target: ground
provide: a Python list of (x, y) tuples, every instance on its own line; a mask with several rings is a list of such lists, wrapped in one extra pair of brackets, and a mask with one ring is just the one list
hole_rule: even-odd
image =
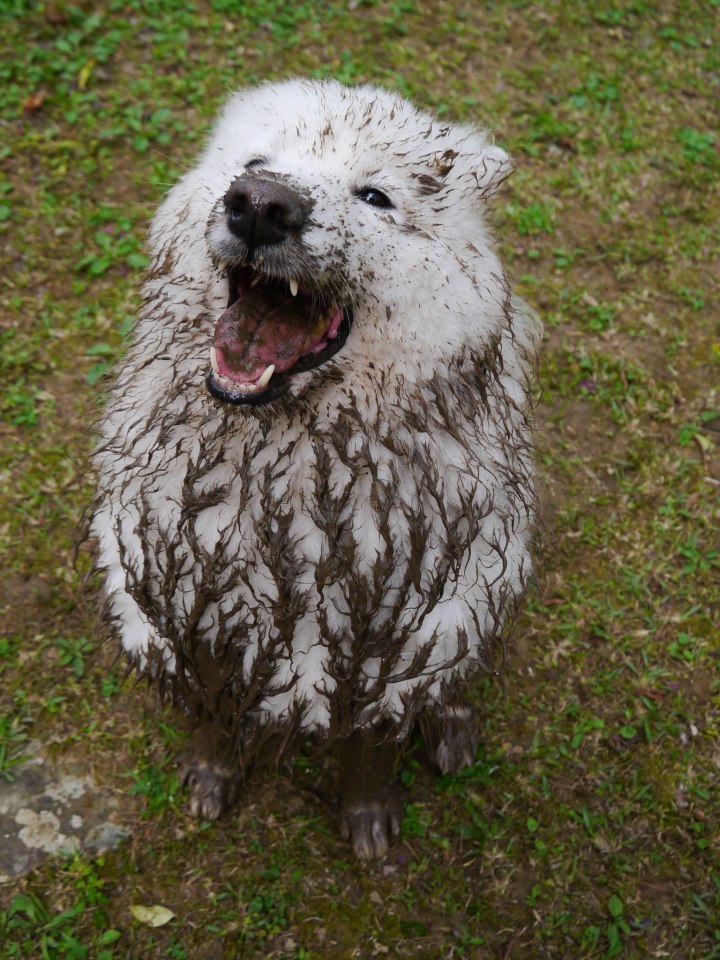
[[(0, 936), (8, 957), (338, 960), (354, 958), (720, 958), (719, 496), (720, 270), (718, 0), (470, 3), (459, 0), (335, 2), (108, 0), (101, 4), (4, 0), (0, 9), (0, 231), (1, 509), (0, 776), (9, 780), (38, 742), (51, 762), (79, 764), (119, 804), (130, 838), (113, 852), (55, 857), (0, 890)], [(215, 825), (188, 819), (175, 771), (185, 735), (181, 724), (130, 678), (95, 634), (95, 583), (84, 581), (90, 558), (72, 549), (91, 484), (85, 462), (108, 368), (122, 352), (144, 266), (143, 234), (161, 194), (195, 154), (213, 113), (228, 91), (249, 81), (296, 74), (389, 84), (442, 115), (486, 124), (515, 157), (517, 171), (494, 208), (498, 237), (516, 287), (540, 312), (546, 324), (537, 438), (544, 513), (536, 548), (538, 578), (514, 637), (504, 685), (481, 680), (473, 692), (482, 714), (483, 742), (474, 765), (459, 777), (435, 777), (417, 742), (402, 770), (407, 805), (401, 844), (381, 864), (359, 866), (337, 834), (328, 808), (332, 768), (308, 749), (290, 778), (258, 777), (236, 816)], [(144, 914), (130, 908), (156, 905), (175, 914)]]

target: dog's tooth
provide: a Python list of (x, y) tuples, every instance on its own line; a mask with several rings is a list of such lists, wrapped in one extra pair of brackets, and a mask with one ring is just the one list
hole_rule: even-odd
[(218, 268), (221, 272), (225, 272), (227, 270), (228, 266), (228, 261), (226, 260), (220, 260), (218, 263)]
[(220, 375), (220, 371), (218, 362), (217, 357), (217, 352), (216, 347), (212, 344), (210, 351), (210, 361), (212, 370), (215, 374)]
[(269, 382), (275, 370), (275, 366), (276, 365), (272, 364), (267, 367), (255, 385), (257, 389), (261, 389), (265, 387)]
[(294, 278), (289, 279), (289, 286), (291, 294), (293, 297), (297, 296), (298, 290), (298, 281)]

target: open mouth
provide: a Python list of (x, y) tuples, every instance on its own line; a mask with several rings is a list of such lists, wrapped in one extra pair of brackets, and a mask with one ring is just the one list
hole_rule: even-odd
[(293, 375), (320, 367), (339, 351), (347, 339), (352, 321), (351, 310), (322, 298), (317, 292), (306, 290), (296, 279), (287, 281), (265, 277), (251, 266), (227, 268), (230, 293), (228, 306), (217, 322), (210, 353), (211, 370), (207, 379), (208, 390), (217, 399), (234, 404), (262, 405), (270, 402), (286, 392)]

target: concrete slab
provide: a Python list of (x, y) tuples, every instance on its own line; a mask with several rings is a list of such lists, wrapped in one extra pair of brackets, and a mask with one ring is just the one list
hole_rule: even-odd
[(94, 853), (102, 853), (117, 846), (130, 836), (130, 830), (120, 822), (118, 801), (92, 779), (78, 762), (53, 762), (43, 754), (39, 744), (32, 744), (30, 760), (12, 769), (12, 780), (0, 778), (0, 883), (10, 883), (28, 872), (48, 856), (67, 855), (82, 850)]

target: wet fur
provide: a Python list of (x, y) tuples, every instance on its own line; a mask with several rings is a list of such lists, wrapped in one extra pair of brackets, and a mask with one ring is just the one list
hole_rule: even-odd
[[(403, 742), (419, 714), (450, 718), (467, 680), (479, 671), (496, 671), (503, 658), (503, 640), (531, 571), (529, 543), (535, 503), (530, 445), (529, 396), (538, 332), (536, 321), (513, 299), (484, 219), (485, 206), (509, 170), (508, 157), (477, 129), (435, 121), (392, 94), (369, 87), (351, 90), (334, 83), (290, 83), (241, 92), (229, 102), (198, 164), (169, 194), (150, 229), (152, 264), (132, 346), (111, 393), (95, 458), (98, 477), (93, 526), (105, 579), (104, 613), (132, 662), (198, 725), (224, 732), (226, 761), (245, 771), (265, 744), (276, 757), (290, 756), (308, 732), (330, 740), (382, 725), (387, 737)], [(257, 158), (311, 199), (311, 222), (299, 241), (275, 254), (274, 269), (347, 299), (356, 317), (346, 346), (327, 365), (297, 378), (290, 393), (267, 408), (230, 407), (213, 399), (205, 389), (209, 344), (228, 291), (217, 262), (242, 255), (224, 227), (220, 199), (250, 159)], [(396, 208), (382, 211), (364, 205), (352, 191), (370, 183), (388, 193)]]

